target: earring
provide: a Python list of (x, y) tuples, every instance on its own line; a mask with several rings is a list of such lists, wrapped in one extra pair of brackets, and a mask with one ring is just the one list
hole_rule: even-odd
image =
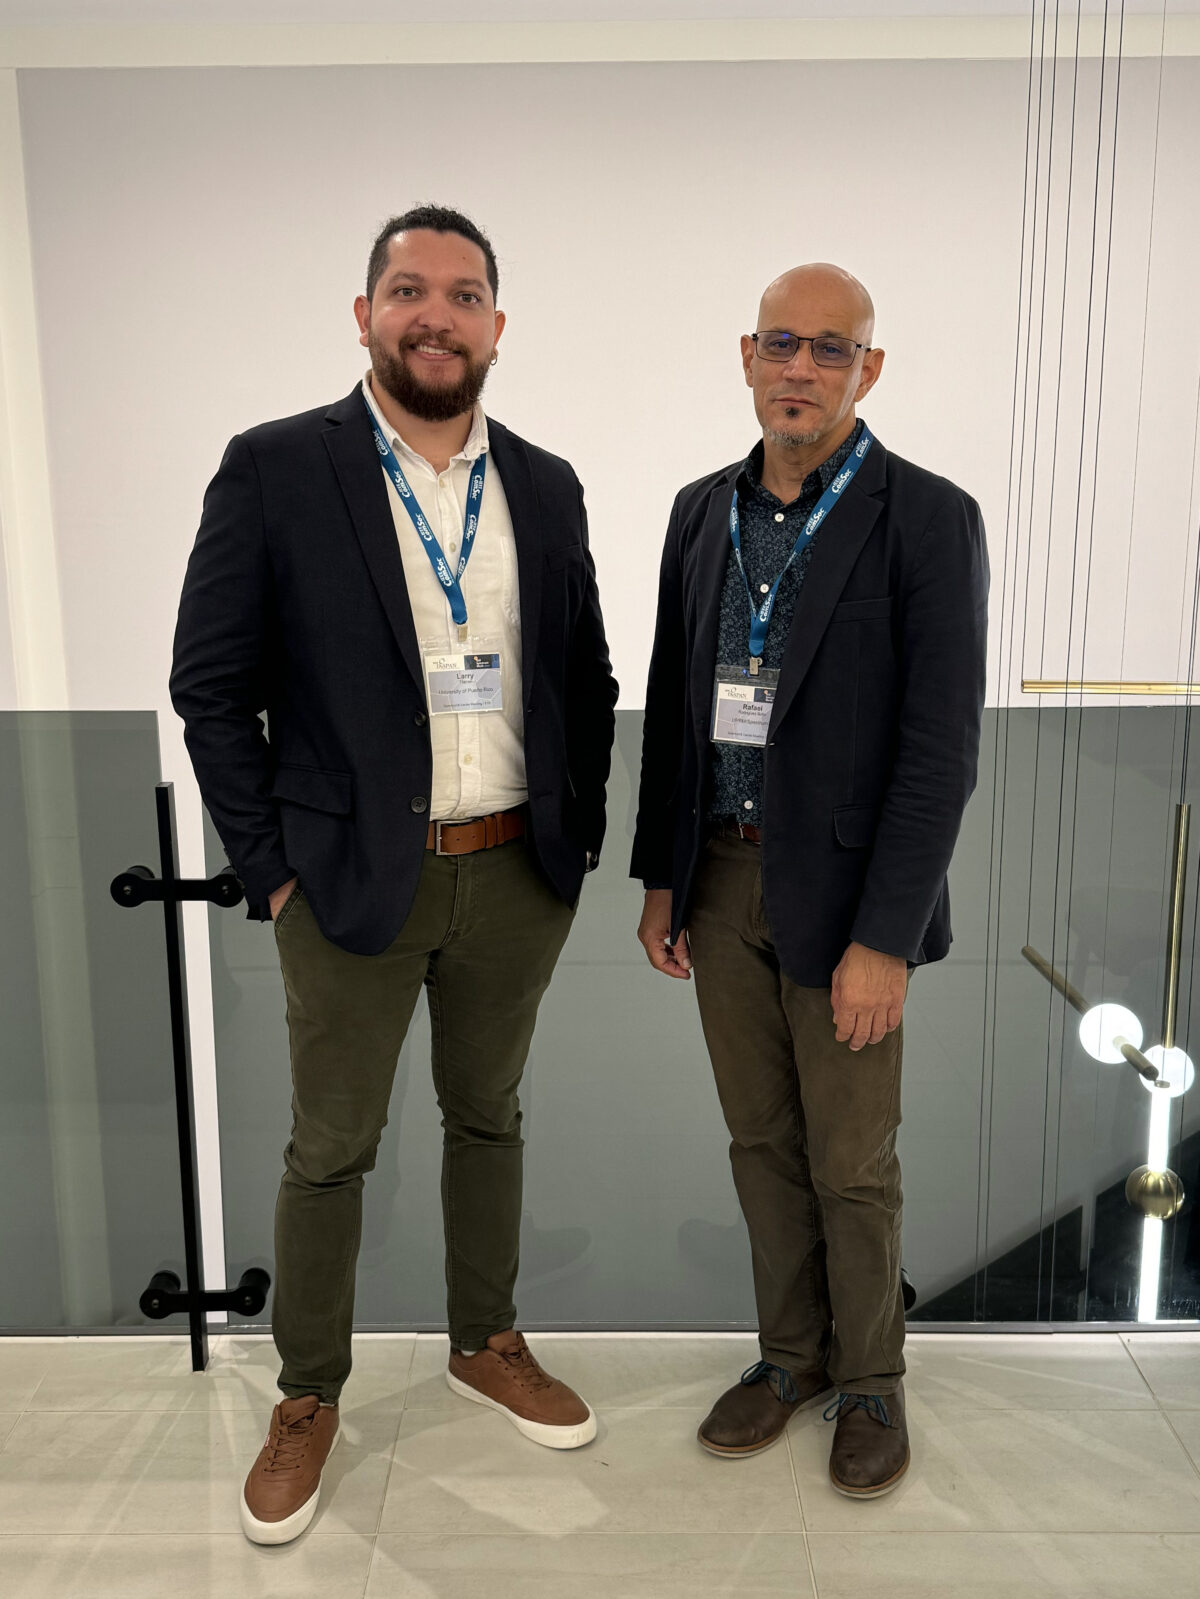
[(498, 351), (494, 349), (491, 356), (489, 364), (491, 367), (495, 367), (498, 362)]

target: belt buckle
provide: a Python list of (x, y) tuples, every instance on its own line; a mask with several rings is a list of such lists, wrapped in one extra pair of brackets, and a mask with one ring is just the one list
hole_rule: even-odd
[(442, 849), (442, 834), (445, 823), (441, 820), (435, 820), (433, 825), (435, 830), (435, 855), (440, 857), (445, 856), (447, 852)]

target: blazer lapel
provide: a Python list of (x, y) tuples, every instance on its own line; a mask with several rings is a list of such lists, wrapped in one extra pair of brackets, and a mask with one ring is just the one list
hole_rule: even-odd
[(521, 623), (523, 676), (526, 684), (531, 683), (537, 654), (542, 598), (543, 541), (541, 526), (541, 508), (529, 455), (521, 440), (500, 424), (488, 418), (489, 453), (502, 482), (513, 529), (517, 557)]
[(382, 472), (361, 391), (358, 387), (345, 399), (336, 403), (325, 413), (328, 425), (323, 434), (369, 571), (405, 663), (424, 696), (423, 672), (410, 602), (388, 496), (391, 492)]
[(784, 649), (780, 679), (770, 726), (772, 736), (796, 697), (855, 564), (879, 517), (886, 473), (886, 452), (876, 440), (852, 483), (845, 490), (846, 497), (836, 507), (823, 530), (800, 589), (797, 604)]
[[(709, 740), (712, 703), (719, 642), (721, 600), (731, 547), (729, 521), (733, 492), (740, 466), (731, 466), (712, 492), (695, 545), (696, 581), (696, 620), (691, 668), (691, 699), (696, 736), (702, 748)], [(745, 610), (747, 637), (749, 630), (749, 601)]]

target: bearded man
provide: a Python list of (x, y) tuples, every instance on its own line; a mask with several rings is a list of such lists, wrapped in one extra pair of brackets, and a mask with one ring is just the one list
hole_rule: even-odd
[(316, 1511), (322, 1469), (338, 1434), (338, 1398), (349, 1371), (363, 1180), (375, 1161), (399, 1052), (423, 987), (433, 1023), (432, 1071), (444, 1125), (443, 1182), (451, 1389), (506, 1416), (530, 1440), (557, 1449), (587, 1444), (597, 1428), (590, 1406), (539, 1367), (515, 1326), (523, 1145), (518, 1090), (538, 1010), (602, 840), (617, 687), (610, 670), (580, 485), (570, 466), (485, 417), (479, 398), (505, 324), (492, 245), (465, 215), (425, 205), (386, 222), (375, 241), (355, 315), (372, 369), (344, 400), (234, 437), (209, 488), (181, 599), (171, 688), (201, 791), (256, 918), (273, 921), (288, 1003), (294, 1121), (276, 1213), (273, 1325), (283, 1396), (241, 1495), (242, 1528), (253, 1542), (279, 1544), (300, 1535)]

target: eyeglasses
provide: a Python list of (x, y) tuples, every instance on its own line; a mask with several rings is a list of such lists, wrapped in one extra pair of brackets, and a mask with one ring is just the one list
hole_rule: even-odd
[(800, 336), (784, 330), (767, 330), (750, 334), (760, 358), (773, 362), (786, 363), (795, 357), (803, 343), (809, 343), (814, 364), (827, 367), (848, 367), (853, 363), (857, 350), (870, 350), (872, 347), (845, 337), (828, 335)]

